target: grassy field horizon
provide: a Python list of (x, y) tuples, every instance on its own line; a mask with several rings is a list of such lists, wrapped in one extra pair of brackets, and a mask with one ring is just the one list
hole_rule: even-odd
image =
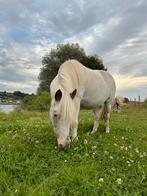
[(113, 111), (111, 116), (110, 127), (110, 134), (104, 133), (104, 122), (100, 121), (100, 126), (97, 133), (93, 135), (89, 134), (93, 125), (93, 116), (91, 111), (83, 110), (80, 112), (78, 134), (79, 140), (70, 146), (70, 148), (64, 151), (59, 150), (57, 147), (51, 124), (48, 119), (48, 112), (12, 112), (9, 114), (0, 113), (0, 195), (34, 195), (108, 195), (146, 195), (147, 191), (147, 182), (146, 180), (147, 166), (146, 158), (147, 154), (147, 109), (142, 106), (131, 106), (123, 109), (120, 113)]

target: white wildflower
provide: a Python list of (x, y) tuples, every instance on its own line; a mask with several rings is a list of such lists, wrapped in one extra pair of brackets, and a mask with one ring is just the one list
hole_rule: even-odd
[(92, 149), (96, 149), (96, 146), (92, 146)]
[(121, 183), (122, 185), (122, 179), (121, 178), (117, 178), (116, 182), (120, 185)]
[(66, 162), (67, 162), (67, 160), (63, 161)]
[(124, 146), (121, 146), (120, 149), (123, 150), (124, 148)]
[(110, 159), (113, 159), (113, 156), (110, 156)]
[(87, 153), (85, 153), (85, 156), (89, 156), (89, 154)]
[(87, 144), (87, 140), (85, 138), (84, 140), (84, 144), (86, 145)]
[(130, 157), (133, 157), (132, 153), (130, 153)]
[(127, 152), (128, 148), (127, 147), (124, 148)]
[(122, 136), (123, 141), (124, 139), (124, 137)]
[(117, 146), (116, 142), (115, 144), (114, 142), (114, 146)]
[(105, 181), (103, 180), (105, 179), (101, 178), (100, 177), (99, 182), (103, 183)]
[(135, 152), (138, 153), (139, 153), (139, 152), (138, 148), (135, 148)]

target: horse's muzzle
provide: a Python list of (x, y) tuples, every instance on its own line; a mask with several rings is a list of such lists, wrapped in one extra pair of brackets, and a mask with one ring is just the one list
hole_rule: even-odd
[(66, 147), (64, 145), (60, 144), (58, 146), (59, 149), (64, 149)]

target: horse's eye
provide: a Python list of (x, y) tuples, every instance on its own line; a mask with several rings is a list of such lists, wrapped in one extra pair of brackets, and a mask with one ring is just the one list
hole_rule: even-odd
[(57, 118), (57, 114), (54, 114), (54, 118)]

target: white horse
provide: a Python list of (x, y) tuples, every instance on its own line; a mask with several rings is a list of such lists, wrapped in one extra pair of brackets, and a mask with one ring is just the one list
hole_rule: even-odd
[(50, 115), (51, 121), (53, 125), (55, 134), (56, 134), (58, 146), (62, 149), (72, 141), (77, 138), (78, 118), (80, 107), (80, 105), (88, 109), (92, 109), (94, 113), (94, 120), (95, 118), (93, 129), (91, 133), (95, 133), (97, 131), (99, 124), (99, 120), (102, 109), (105, 109), (106, 131), (108, 134), (109, 130), (109, 122), (111, 107), (113, 103), (114, 105), (115, 93), (116, 89), (115, 82), (112, 76), (108, 72), (100, 70), (91, 70), (84, 66), (76, 60), (68, 60), (61, 65), (58, 72), (57, 76), (53, 80), (50, 85), (51, 99)]

